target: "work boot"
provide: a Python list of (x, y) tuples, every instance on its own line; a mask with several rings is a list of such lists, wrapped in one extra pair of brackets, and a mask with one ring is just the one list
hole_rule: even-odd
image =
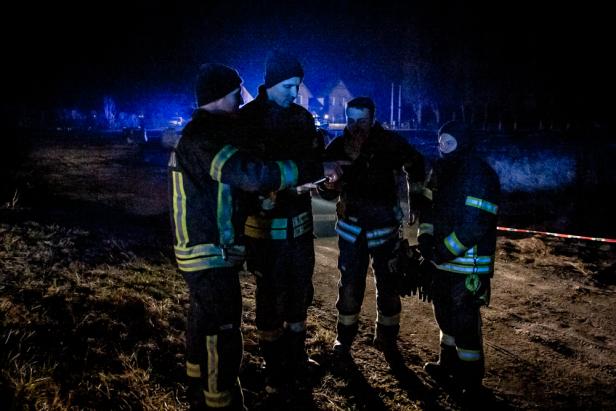
[(394, 370), (399, 369), (404, 367), (404, 360), (397, 344), (397, 339), (399, 331), (399, 325), (394, 325), (386, 326), (377, 323), (375, 337), (373, 341), (374, 347), (383, 352), (386, 360), (390, 367)]
[(453, 378), (455, 375), (457, 366), (459, 361), (456, 349), (456, 347), (447, 345), (440, 343), (440, 351), (439, 360), (436, 362), (427, 362), (423, 367), (426, 372), (434, 378), (441, 381)]
[(288, 360), (288, 364), (287, 368), (289, 380), (294, 382), (296, 391), (300, 392), (309, 390), (313, 376), (317, 373), (320, 368), (320, 364), (309, 356), (306, 351), (305, 345), (306, 335), (306, 329), (298, 332), (287, 329), (285, 332), (285, 336), (287, 344)]
[(264, 361), (263, 368), (265, 372), (265, 391), (269, 394), (275, 394), (280, 392), (283, 388), (285, 380), (284, 376), (283, 357), (285, 352), (284, 349), (284, 341), (282, 337), (272, 341), (267, 341), (261, 340), (259, 344)]
[(459, 381), (462, 392), (462, 401), (464, 405), (474, 407), (481, 404), (483, 395), (483, 389), (482, 380), (485, 372), (483, 356), (479, 361), (459, 361), (458, 372), (457, 377)]
[(337, 325), (337, 335), (333, 347), (334, 356), (342, 360), (346, 360), (350, 358), (351, 354), (350, 353), (352, 344), (356, 335), (358, 331), (358, 322), (350, 325), (345, 325), (338, 322)]
[(205, 398), (203, 390), (203, 385), (200, 378), (196, 378), (188, 377), (187, 398), (189, 402), (189, 411), (203, 411), (207, 409), (206, 407)]

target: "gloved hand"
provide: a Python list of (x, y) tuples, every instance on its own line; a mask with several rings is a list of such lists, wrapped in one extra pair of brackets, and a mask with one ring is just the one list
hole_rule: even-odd
[(392, 253), (391, 259), (388, 262), (388, 267), (391, 274), (397, 276), (398, 288), (399, 295), (403, 297), (417, 294), (417, 280), (418, 276), (417, 263), (417, 258), (418, 254), (414, 248), (409, 246), (408, 240), (404, 239), (400, 239), (397, 243)]
[(419, 297), (421, 301), (428, 302), (432, 302), (434, 296), (435, 288), (435, 281), (437, 273), (437, 269), (435, 264), (433, 261), (423, 257), (421, 257), (419, 263), (419, 267), (418, 271), (419, 275), (418, 282)]

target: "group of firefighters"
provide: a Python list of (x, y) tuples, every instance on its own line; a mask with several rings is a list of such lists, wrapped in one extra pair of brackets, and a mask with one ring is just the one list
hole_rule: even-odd
[[(400, 295), (417, 293), (433, 302), (435, 318), (440, 329), (440, 359), (423, 367), (435, 380), (452, 382), (469, 402), (480, 399), (484, 369), (480, 307), (489, 303), (494, 263), (499, 187), (498, 175), (477, 155), (473, 132), (461, 122), (447, 122), (437, 133), (439, 158), (427, 174), (423, 156), (400, 136), (376, 123), (374, 102), (366, 96), (349, 101), (346, 108), (347, 124), (343, 134), (326, 147), (310, 113), (294, 102), (305, 73), (297, 58), (283, 51), (273, 51), (266, 60), (264, 81), (256, 99), (242, 106), (241, 78), (235, 69), (212, 62), (201, 66), (196, 84), (197, 107), (169, 161), (169, 196), (176, 262), (189, 290), (185, 357), (190, 407), (194, 410), (216, 409), (245, 410), (239, 374), (243, 351), (241, 327), (242, 303), (239, 273), (245, 266), (256, 278), (256, 324), (264, 370), (266, 395), (284, 400), (294, 397), (309, 385), (308, 376), (319, 365), (308, 356), (305, 345), (307, 312), (314, 295), (312, 280), (315, 262), (311, 195), (316, 193), (326, 200), (336, 200), (339, 265), (337, 335), (332, 347), (335, 358), (341, 362), (352, 361), (351, 348), (358, 329), (368, 267), (371, 263), (376, 284), (377, 315), (374, 341), (392, 368), (402, 366), (403, 359), (397, 345), (401, 307)], [(409, 204), (408, 223), (418, 225), (417, 245), (409, 247), (402, 234), (404, 214), (400, 205), (400, 181), (407, 188)]]

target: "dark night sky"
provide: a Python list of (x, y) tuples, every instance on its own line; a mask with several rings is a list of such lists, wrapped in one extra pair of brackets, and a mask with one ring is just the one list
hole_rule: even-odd
[(611, 48), (607, 7), (585, 2), (576, 6), (539, 6), (523, 2), (427, 2), (410, 2), (404, 5), (380, 1), (361, 7), (357, 1), (325, 2), (251, 2), (249, 7), (233, 1), (194, 4), (178, 2), (138, 1), (114, 1), (69, 5), (21, 3), (9, 18), (14, 23), (1, 29), (7, 46), (9, 99), (4, 104), (87, 106), (98, 105), (103, 95), (114, 95), (119, 100), (137, 100), (151, 93), (166, 92), (190, 92), (194, 75), (199, 64), (208, 61), (220, 61), (237, 67), (252, 94), (261, 80), (265, 54), (273, 47), (283, 47), (294, 51), (304, 63), (308, 87), (317, 92), (339, 78), (343, 79), (354, 95), (371, 94), (386, 105), (391, 81), (400, 82), (402, 75), (401, 63), (407, 49), (436, 67), (442, 84), (455, 84), (460, 78), (446, 74), (455, 72), (459, 61), (470, 61), (474, 77), (480, 82), (520, 89), (578, 107), (590, 104), (598, 109), (608, 102), (614, 70), (606, 61)]

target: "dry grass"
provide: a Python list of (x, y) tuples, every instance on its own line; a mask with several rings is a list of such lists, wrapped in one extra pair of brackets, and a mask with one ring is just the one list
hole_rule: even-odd
[(3, 314), (0, 329), (0, 362), (3, 399), (2, 409), (136, 409), (158, 410), (183, 408), (181, 400), (183, 366), (179, 356), (183, 349), (184, 305), (187, 299), (183, 282), (169, 261), (160, 255), (154, 259), (136, 256), (124, 242), (112, 238), (101, 241), (87, 231), (31, 222), (19, 225), (0, 225), (0, 306)]

